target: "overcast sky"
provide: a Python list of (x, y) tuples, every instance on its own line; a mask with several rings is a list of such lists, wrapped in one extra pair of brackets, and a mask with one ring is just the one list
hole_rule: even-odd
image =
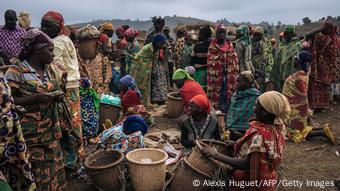
[(224, 18), (234, 22), (249, 21), (253, 23), (258, 23), (262, 21), (266, 21), (277, 24), (277, 20), (287, 24), (295, 24), (301, 21), (303, 17), (307, 16), (314, 20), (329, 16), (340, 16), (340, 0), (241, 0), (148, 0), (137, 0), (133, 1), (129, 0), (120, 1), (116, 0), (0, 0), (0, 25), (4, 24), (3, 12), (7, 9), (12, 9), (18, 12), (24, 10), (30, 13), (33, 26), (39, 26), (42, 15), (49, 10), (56, 10), (63, 14), (66, 24), (71, 24), (91, 21), (94, 19), (134, 19), (146, 20), (155, 15), (166, 16), (178, 15), (179, 16), (187, 16), (214, 21)]

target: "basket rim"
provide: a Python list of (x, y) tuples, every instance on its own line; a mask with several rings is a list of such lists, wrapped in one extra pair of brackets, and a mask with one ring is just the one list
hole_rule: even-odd
[(212, 177), (206, 173), (201, 171), (189, 163), (189, 161), (187, 161), (187, 157), (186, 156), (183, 160), (185, 166), (186, 165), (197, 173), (203, 176), (208, 179), (209, 179)]
[[(168, 158), (168, 154), (162, 150), (161, 149), (147, 148), (139, 148), (141, 149), (136, 149), (127, 153), (126, 155), (126, 159), (129, 160), (127, 161), (135, 164), (145, 165), (146, 166), (160, 164), (165, 162)], [(141, 162), (130, 158), (131, 153), (133, 153), (141, 151), (141, 150), (148, 151), (156, 151), (160, 152), (164, 154), (164, 158), (158, 161), (153, 162), (149, 163), (143, 163)]]
[(120, 105), (115, 105), (109, 104), (102, 102), (99, 103), (104, 105), (116, 107), (122, 109), (122, 106)]
[[(124, 154), (120, 151), (116, 150), (113, 150), (109, 151), (102, 151), (98, 153), (93, 153), (88, 156), (84, 159), (84, 163), (83, 163), (86, 169), (95, 170), (101, 170), (109, 168), (117, 165), (121, 163), (124, 157)], [(98, 167), (93, 167), (88, 164), (89, 162), (89, 158), (95, 154), (100, 154), (102, 153), (118, 153), (119, 155), (119, 156), (118, 160), (113, 163), (106, 165)]]
[(179, 94), (179, 92), (177, 91), (173, 91), (175, 92), (171, 92), (167, 94), (167, 97), (172, 98), (170, 99), (181, 100), (182, 102), (182, 98), (180, 97), (176, 97), (172, 95), (175, 94)]
[[(208, 145), (205, 143), (203, 143), (208, 141), (209, 142), (218, 144), (227, 146), (227, 144), (223, 142), (215, 140), (203, 139), (201, 140), (197, 140), (195, 141), (198, 149), (201, 151), (202, 151), (202, 147), (203, 149), (202, 145), (206, 146), (210, 146)], [(219, 165), (221, 162), (217, 160), (212, 158), (213, 157), (207, 157), (207, 159), (211, 161), (214, 165)]]

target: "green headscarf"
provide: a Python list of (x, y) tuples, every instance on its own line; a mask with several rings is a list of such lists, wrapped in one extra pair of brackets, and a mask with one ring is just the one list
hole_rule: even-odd
[(289, 25), (285, 27), (284, 32), (287, 33), (291, 33), (295, 34), (295, 27), (291, 25)]
[(240, 37), (238, 41), (244, 41), (246, 45), (250, 45), (250, 34), (249, 27), (246, 25), (242, 25), (240, 26), (236, 29), (236, 33), (240, 34), (241, 37)]
[(79, 87), (79, 90), (80, 96), (84, 97), (84, 96), (88, 95), (92, 97), (94, 102), (96, 112), (97, 111), (99, 111), (100, 103), (100, 98), (99, 96), (93, 88), (85, 88)]
[(192, 80), (193, 80), (193, 79), (187, 71), (183, 69), (177, 69), (174, 73), (172, 77), (173, 80), (180, 80), (186, 78)]

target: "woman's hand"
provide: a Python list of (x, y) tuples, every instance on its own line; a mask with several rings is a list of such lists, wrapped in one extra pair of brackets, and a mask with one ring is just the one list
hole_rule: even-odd
[(201, 151), (202, 151), (202, 153), (205, 157), (209, 157), (216, 158), (216, 157), (218, 153), (216, 150), (216, 149), (209, 147), (203, 147)]

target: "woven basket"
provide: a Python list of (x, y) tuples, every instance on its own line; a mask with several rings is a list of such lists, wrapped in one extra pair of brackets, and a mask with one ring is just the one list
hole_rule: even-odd
[(178, 92), (172, 92), (168, 94), (167, 95), (168, 98), (167, 103), (168, 112), (167, 114), (168, 118), (178, 118), (183, 113), (184, 109), (184, 104), (182, 100), (178, 95)]
[[(113, 124), (117, 124), (115, 123), (119, 120), (122, 107), (113, 105), (111, 105), (104, 103), (100, 103), (100, 108), (99, 117), (100, 115), (99, 120), (100, 128), (102, 128), (102, 126), (108, 118), (112, 123)], [(102, 131), (105, 129), (99, 129)]]
[[(165, 182), (166, 168), (165, 162), (168, 158), (168, 154), (160, 149), (145, 148), (141, 149), (137, 149), (128, 153), (125, 158), (128, 160), (129, 170), (130, 176), (131, 174), (132, 185), (135, 191), (158, 191), (162, 190)], [(153, 162), (146, 162), (144, 163), (140, 161), (144, 159), (149, 159)]]
[(214, 140), (202, 140), (200, 141), (196, 141), (196, 145), (193, 149), (189, 156), (188, 155), (187, 161), (194, 167), (207, 174), (211, 176), (213, 176), (215, 171), (218, 167), (219, 166), (225, 166), (226, 169), (230, 169), (230, 170), (234, 169), (232, 167), (228, 165), (211, 158), (208, 158), (202, 155), (202, 151), (201, 153), (202, 148), (208, 146), (213, 147), (220, 153), (228, 156), (232, 156), (232, 151), (227, 148), (227, 144), (226, 143)]
[(123, 165), (123, 160), (124, 154), (119, 151), (105, 151), (93, 154), (92, 154), (85, 158), (84, 165), (91, 177), (96, 187), (100, 190), (120, 190), (121, 184), (119, 178), (124, 168)]
[[(207, 180), (211, 180), (211, 176), (201, 171), (189, 163), (185, 157), (181, 162), (181, 163), (176, 170), (175, 174), (171, 182), (169, 187), (168, 187), (170, 191), (210, 191), (211, 187), (206, 186), (202, 186), (203, 182)], [(194, 180), (200, 182), (200, 186), (194, 186), (193, 183)]]

